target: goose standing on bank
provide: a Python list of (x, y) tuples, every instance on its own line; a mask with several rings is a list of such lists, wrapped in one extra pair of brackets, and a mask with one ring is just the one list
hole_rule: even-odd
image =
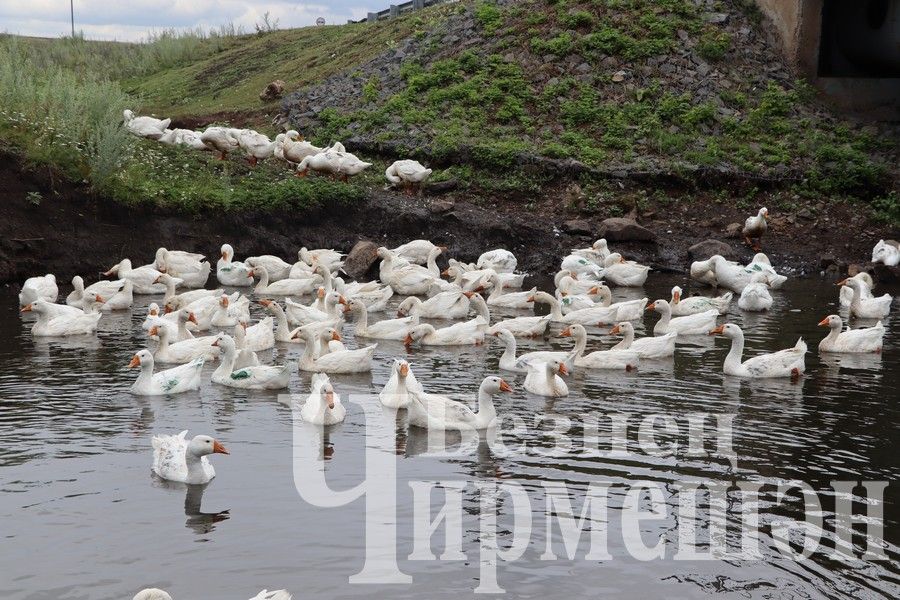
[(391, 184), (403, 186), (407, 195), (413, 195), (414, 189), (418, 187), (419, 190), (432, 173), (432, 169), (426, 168), (417, 161), (407, 159), (395, 161), (385, 170), (385, 177)]
[(255, 167), (261, 159), (263, 160), (272, 156), (275, 148), (275, 143), (265, 135), (253, 130), (243, 130), (238, 138), (238, 143), (240, 147), (245, 153), (250, 165)]
[(742, 231), (742, 234), (747, 245), (757, 252), (761, 249), (761, 238), (766, 233), (768, 226), (767, 227), (768, 209), (764, 207), (759, 209), (757, 215), (746, 218)]
[(238, 129), (216, 126), (209, 127), (200, 134), (200, 139), (210, 150), (218, 152), (218, 160), (225, 160), (229, 152), (237, 151), (240, 147), (239, 140), (242, 130)]
[(159, 119), (147, 116), (135, 116), (132, 110), (127, 109), (123, 111), (123, 123), (126, 129), (134, 135), (150, 139), (159, 140), (171, 123), (171, 119)]

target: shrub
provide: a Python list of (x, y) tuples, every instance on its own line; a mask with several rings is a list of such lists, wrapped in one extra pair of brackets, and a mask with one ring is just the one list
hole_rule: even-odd
[(481, 1), (476, 4), (474, 13), (477, 20), (487, 34), (492, 34), (496, 32), (503, 23), (503, 16), (500, 10), (495, 4), (485, 1)]
[(716, 33), (706, 32), (700, 39), (697, 46), (697, 50), (701, 57), (709, 61), (717, 61), (722, 59), (729, 50), (731, 43), (731, 38), (729, 34), (725, 33)]

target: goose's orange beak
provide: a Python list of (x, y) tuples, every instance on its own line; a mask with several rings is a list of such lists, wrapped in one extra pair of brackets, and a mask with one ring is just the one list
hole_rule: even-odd
[(535, 302), (535, 298), (534, 295), (530, 295), (526, 300), (526, 302)]
[(680, 302), (681, 296), (680, 292), (677, 291), (673, 293), (673, 303), (675, 303), (676, 304)]
[(150, 315), (148, 316), (158, 316), (158, 310), (156, 309), (151, 309), (148, 314)]
[(710, 336), (724, 333), (724, 325), (719, 325), (708, 333)]
[(343, 312), (344, 314), (351, 312), (351, 308), (349, 305), (349, 304), (344, 307)]
[(842, 286), (847, 284), (848, 278), (846, 278), (840, 281), (835, 284), (837, 286)]
[(193, 312), (192, 312), (190, 313), (189, 314), (188, 321), (191, 322), (195, 323), (193, 324), (198, 324), (198, 322)]
[(413, 344), (413, 339), (411, 335), (412, 334), (407, 334), (407, 335), (404, 340), (404, 345), (409, 346)]
[(512, 388), (511, 387), (505, 380), (501, 379), (500, 382), (500, 386), (499, 388), (501, 392), (508, 392), (506, 393), (512, 392)]
[(171, 306), (167, 305), (165, 305), (164, 308), (164, 314), (169, 314), (173, 311), (172, 310)]
[(449, 277), (449, 269), (447, 269), (443, 271), (441, 273), (442, 278), (443, 277)]
[(594, 286), (588, 291), (588, 295), (597, 295), (599, 292), (599, 288), (598, 286)]
[(317, 297), (320, 298), (320, 299), (325, 297), (325, 288), (323, 287), (319, 287), (317, 291)]
[(326, 401), (329, 409), (333, 409), (335, 405), (334, 400), (334, 393), (333, 391), (329, 391), (325, 393), (326, 399)]
[(95, 300), (96, 302), (101, 303), (105, 302), (105, 299), (98, 294), (96, 295), (95, 296)]
[(405, 363), (402, 363), (399, 368), (399, 372), (400, 376), (405, 377), (408, 375), (409, 371), (409, 365)]
[(211, 346), (216, 347), (220, 346), (219, 345), (218, 340), (217, 338), (211, 345)]
[(155, 278), (153, 283), (155, 284), (160, 283), (160, 281), (161, 275)]
[(258, 301), (258, 303), (264, 307), (269, 307), (272, 303), (272, 301), (267, 299), (263, 299)]
[(159, 335), (158, 334), (159, 330), (158, 326), (153, 326), (148, 330), (148, 335), (153, 336)]
[(475, 294), (475, 292), (471, 291), (465, 291), (464, 290), (463, 295), (469, 299), (471, 299)]
[(571, 329), (570, 327), (566, 327), (559, 335), (558, 337), (570, 337), (572, 334)]
[(341, 335), (337, 332), (333, 332), (331, 340), (334, 341), (341, 341), (342, 339)]
[(227, 259), (227, 253), (225, 252), (221, 252), (221, 257), (223, 260)]
[(20, 312), (32, 312), (33, 310), (33, 305), (30, 303), (20, 309)]
[(229, 305), (229, 300), (227, 296), (223, 296), (220, 301), (220, 303), (223, 307), (227, 308)]
[(818, 324), (818, 326), (828, 326), (829, 324), (829, 319), (828, 317), (824, 317)]
[(227, 455), (231, 453), (218, 441), (214, 441), (213, 446), (213, 452)]
[(655, 302), (653, 303), (648, 304), (645, 310), (648, 311), (653, 311), (655, 308)]
[(611, 335), (615, 335), (620, 333), (620, 329), (619, 325), (615, 325), (610, 331), (609, 334)]
[(570, 373), (565, 365), (566, 364), (561, 363), (558, 370), (558, 373), (562, 375), (567, 375)]
[(133, 368), (137, 367), (141, 365), (141, 361), (139, 357), (136, 355), (134, 355), (128, 365), (129, 368)]
[(340, 295), (339, 298), (339, 303), (345, 306), (349, 305), (348, 304), (348, 302), (346, 298), (342, 295)]

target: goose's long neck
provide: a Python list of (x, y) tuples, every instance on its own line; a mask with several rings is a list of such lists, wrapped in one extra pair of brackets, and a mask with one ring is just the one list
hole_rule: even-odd
[(177, 327), (179, 339), (193, 337), (193, 334), (191, 334), (187, 327), (187, 321), (183, 321), (179, 319), (177, 322)]
[(163, 303), (164, 305), (170, 301), (175, 295), (175, 283), (172, 278), (168, 277), (165, 281), (166, 290)]
[(269, 277), (267, 271), (264, 270), (259, 272), (259, 281), (255, 288), (255, 292), (260, 293), (269, 286)]
[(575, 358), (580, 358), (586, 349), (587, 337), (585, 332), (579, 328), (575, 333), (575, 344), (574, 348)]
[(354, 311), (356, 313), (357, 321), (357, 325), (356, 330), (358, 333), (367, 331), (368, 325), (368, 310), (364, 307), (360, 307)]
[(246, 333), (243, 326), (239, 322), (234, 329), (234, 337), (235, 345), (236, 349), (241, 349), (245, 348), (246, 344)]
[(484, 300), (480, 298), (477, 298), (474, 303), (474, 309), (477, 315), (483, 318), (485, 322), (489, 324), (491, 319), (490, 312), (489, 308)]
[(440, 278), (440, 270), (436, 264), (436, 260), (437, 254), (433, 253), (429, 253), (427, 260), (427, 268), (431, 275), (436, 278)]
[(725, 363), (726, 370), (740, 368), (744, 344), (744, 337), (742, 332), (740, 332), (732, 338), (730, 350), (726, 357)]
[(633, 329), (629, 328), (623, 332), (623, 339), (619, 343), (612, 347), (613, 350), (626, 350), (630, 348), (633, 343), (634, 339), (634, 333)]
[(541, 296), (545, 302), (551, 306), (551, 314), (553, 320), (562, 320), (563, 317), (559, 301), (551, 295), (545, 293)]
[(205, 475), (203, 465), (200, 457), (194, 454), (188, 449), (185, 450), (185, 460), (187, 468), (189, 481), (202, 481)]
[(322, 269), (323, 285), (326, 294), (330, 293), (334, 291), (334, 287), (333, 278), (331, 273), (329, 269), (325, 268)]
[(276, 324), (276, 333), (280, 339), (288, 339), (290, 336), (290, 330), (286, 316), (284, 311), (278, 303), (270, 305), (275, 316)]
[(168, 348), (170, 344), (168, 329), (164, 326), (160, 326), (157, 331), (159, 343), (158, 342), (157, 352), (164, 350)]
[(497, 412), (493, 402), (493, 396), (485, 389), (486, 385), (484, 382), (479, 388), (478, 397), (478, 416), (485, 419), (490, 420), (496, 417)]
[(855, 310), (859, 308), (860, 303), (861, 299), (861, 295), (858, 287), (854, 286), (850, 288), (852, 289), (851, 307)]
[(152, 363), (148, 362), (142, 362), (139, 375), (135, 383), (135, 385), (139, 386), (147, 382), (152, 379), (154, 367)]
[(835, 327), (831, 327), (828, 334), (825, 339), (831, 342), (836, 342), (841, 332), (841, 326), (839, 325)]
[(670, 308), (666, 307), (661, 310), (659, 310), (661, 317), (656, 326), (662, 328), (667, 328), (670, 322), (671, 318), (671, 312)]
[(225, 347), (221, 357), (221, 361), (214, 374), (214, 376), (219, 376), (224, 377), (230, 375), (234, 370), (234, 366), (236, 359), (236, 352), (235, 348)]
[(515, 337), (512, 335), (500, 337), (504, 344), (504, 351), (501, 357), (501, 360), (508, 360), (514, 362), (516, 361), (517, 343)]

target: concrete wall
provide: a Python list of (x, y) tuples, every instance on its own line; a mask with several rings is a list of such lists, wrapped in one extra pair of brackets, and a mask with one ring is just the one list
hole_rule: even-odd
[[(798, 75), (817, 87), (839, 107), (861, 113), (876, 119), (900, 119), (900, 77), (835, 77), (819, 75), (819, 56), (822, 27), (823, 5), (826, 0), (755, 0), (768, 21), (766, 25), (772, 27), (780, 41), (787, 64)], [(855, 2), (865, 2), (868, 0), (851, 0)]]

